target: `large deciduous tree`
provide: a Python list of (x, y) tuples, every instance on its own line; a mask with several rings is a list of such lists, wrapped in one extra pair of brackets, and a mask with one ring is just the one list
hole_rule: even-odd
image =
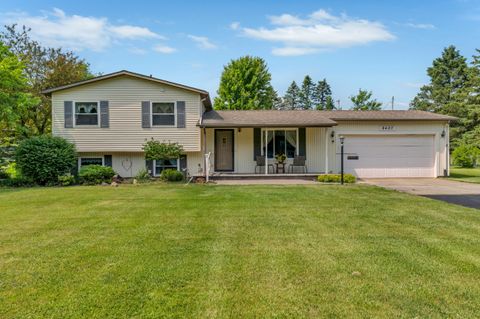
[(18, 127), (22, 128), (20, 135), (25, 137), (33, 135), (49, 133), (51, 129), (51, 103), (50, 99), (42, 94), (42, 90), (53, 87), (64, 85), (92, 77), (92, 75), (89, 71), (89, 64), (70, 51), (65, 51), (59, 48), (47, 48), (30, 38), (29, 31), (25, 26), (19, 30), (15, 24), (10, 26), (5, 26), (5, 30), (0, 33), (0, 38), (18, 58), (24, 66), (24, 73), (29, 94), (37, 98), (37, 103), (24, 108), (19, 112)]
[(372, 99), (372, 92), (370, 91), (359, 89), (359, 91), (357, 95), (353, 96), (350, 97), (350, 99), (353, 104), (352, 110), (359, 110), (363, 111), (370, 110), (381, 110), (382, 103), (377, 101), (376, 99)]
[(224, 110), (224, 109), (233, 110), (273, 109), (274, 97), (274, 91), (271, 82), (271, 75), (264, 60), (258, 57), (245, 56), (231, 61), (225, 66), (221, 76), (219, 88), (217, 92), (218, 94), (214, 101), (214, 105), (215, 109)]

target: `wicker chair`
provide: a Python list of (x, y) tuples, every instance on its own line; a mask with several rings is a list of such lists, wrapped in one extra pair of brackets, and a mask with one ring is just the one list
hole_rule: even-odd
[[(256, 160), (255, 173), (257, 173), (257, 168), (260, 168), (259, 172), (261, 173), (262, 172), (261, 168), (264, 167), (265, 167), (265, 157), (263, 156), (256, 156)], [(270, 173), (270, 168), (272, 169), (272, 173), (274, 170), (274, 168), (273, 164), (268, 164), (268, 170)]]
[(305, 156), (295, 156), (293, 160), (293, 162), (289, 167), (289, 172), (292, 173), (295, 167), (302, 167), (303, 172), (306, 173), (307, 173), (306, 158)]

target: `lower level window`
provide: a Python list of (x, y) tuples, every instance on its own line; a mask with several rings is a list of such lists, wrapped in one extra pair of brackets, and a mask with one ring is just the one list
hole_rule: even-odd
[(103, 158), (100, 157), (96, 158), (92, 157), (93, 158), (80, 158), (80, 167), (90, 165), (103, 165)]
[(155, 163), (155, 175), (160, 175), (163, 170), (168, 169), (173, 169), (177, 170), (178, 168), (178, 160), (176, 159), (171, 159), (167, 160), (156, 160)]

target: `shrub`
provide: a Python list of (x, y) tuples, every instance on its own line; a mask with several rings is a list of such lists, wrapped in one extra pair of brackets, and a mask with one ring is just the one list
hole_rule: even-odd
[(74, 176), (70, 174), (66, 174), (68, 175), (63, 175), (58, 177), (58, 184), (62, 186), (67, 186), (74, 185), (75, 183), (75, 176)]
[[(340, 183), (341, 181), (341, 175), (339, 174), (327, 174), (323, 175), (319, 175), (317, 179), (319, 181), (317, 182), (328, 183)], [(354, 183), (356, 182), (356, 178), (354, 175), (350, 174), (344, 174), (344, 183)]]
[(49, 136), (39, 136), (27, 139), (21, 142), (16, 150), (15, 157), (17, 165), (23, 176), (34, 181), (36, 183), (42, 185), (58, 183), (58, 176), (64, 175), (71, 172), (76, 164), (76, 154), (74, 145), (62, 138)]
[(13, 163), (9, 163), (5, 168), (5, 172), (8, 176), (10, 178), (16, 178), (21, 176), (20, 172), (17, 167), (16, 163), (12, 162)]
[(114, 170), (110, 166), (93, 165), (89, 165), (81, 168), (79, 173), (79, 177), (80, 183), (87, 185), (96, 185), (100, 184), (104, 182), (107, 183), (111, 183), (112, 179), (115, 174)]
[(475, 167), (480, 156), (480, 149), (473, 145), (468, 145), (464, 144), (459, 146), (453, 151), (452, 156), (454, 165), (466, 168), (470, 168)]
[(172, 182), (177, 181), (182, 181), (184, 177), (182, 173), (179, 171), (172, 169), (166, 169), (161, 172), (161, 179), (165, 181), (168, 181)]
[(135, 177), (135, 178), (139, 183), (143, 183), (147, 182), (151, 180), (151, 178), (150, 174), (149, 174), (147, 169), (143, 169), (139, 171)]
[(27, 187), (34, 186), (35, 182), (32, 180), (28, 178), (22, 176), (18, 176), (18, 177), (11, 178), (0, 180), (0, 186), (13, 187)]

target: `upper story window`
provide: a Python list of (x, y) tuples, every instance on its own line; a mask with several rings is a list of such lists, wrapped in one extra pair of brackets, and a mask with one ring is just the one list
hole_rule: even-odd
[(175, 102), (153, 102), (152, 105), (152, 122), (151, 122), (153, 126), (175, 126), (176, 121)]
[(75, 126), (86, 125), (98, 125), (99, 119), (98, 102), (75, 102)]

